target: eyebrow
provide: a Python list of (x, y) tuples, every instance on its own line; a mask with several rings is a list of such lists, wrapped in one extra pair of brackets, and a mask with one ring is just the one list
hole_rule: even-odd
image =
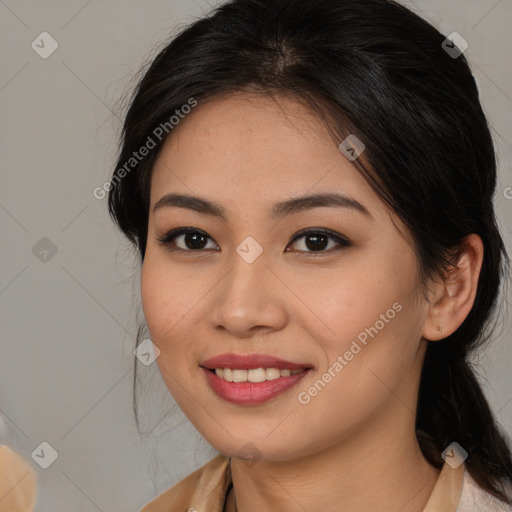
[[(272, 219), (277, 220), (287, 216), (320, 207), (335, 207), (351, 209), (367, 216), (373, 218), (370, 212), (365, 206), (355, 199), (338, 193), (319, 193), (311, 195), (288, 199), (273, 205), (271, 212)], [(192, 210), (204, 214), (216, 217), (221, 219), (227, 222), (227, 212), (221, 205), (203, 198), (186, 194), (170, 193), (158, 200), (153, 209), (153, 212), (164, 208), (173, 207), (178, 207)]]

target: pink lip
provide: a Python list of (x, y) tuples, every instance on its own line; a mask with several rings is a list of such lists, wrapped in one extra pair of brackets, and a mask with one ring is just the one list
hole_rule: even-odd
[(299, 364), (288, 361), (266, 354), (249, 354), (245, 355), (229, 354), (223, 354), (203, 361), (200, 366), (211, 369), (221, 368), (242, 369), (271, 368), (296, 370), (305, 368), (307, 369), (312, 368), (312, 364)]
[[(279, 377), (278, 379), (265, 381), (257, 383), (248, 382), (228, 382), (218, 376), (208, 368), (201, 367), (211, 388), (217, 395), (229, 402), (240, 405), (250, 405), (261, 404), (282, 393), (294, 386), (308, 374), (312, 370), (306, 369), (299, 373), (285, 377)], [(270, 366), (262, 366), (266, 368), (275, 367), (275, 360)], [(238, 361), (235, 368), (240, 369), (247, 369), (240, 367)], [(217, 368), (229, 368), (229, 364), (225, 366), (217, 366)], [(246, 364), (251, 364), (250, 368), (255, 368), (251, 362)], [(209, 359), (206, 363), (211, 364)], [(283, 363), (290, 364), (283, 361)], [(256, 367), (262, 367), (261, 365)]]

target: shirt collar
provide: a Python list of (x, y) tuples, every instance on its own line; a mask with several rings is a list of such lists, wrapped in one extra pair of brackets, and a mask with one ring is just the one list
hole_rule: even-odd
[[(166, 491), (144, 507), (140, 512), (183, 512), (207, 510), (211, 512), (223, 512), (227, 493), (231, 485), (232, 480), (229, 462), (230, 458), (223, 455), (219, 455)], [(423, 512), (456, 512), (461, 496), (466, 465), (462, 464), (455, 469), (445, 462), (432, 492)]]
[(423, 512), (456, 512), (459, 504), (463, 486), (465, 467), (464, 463), (453, 469), (447, 462), (445, 462), (432, 492)]

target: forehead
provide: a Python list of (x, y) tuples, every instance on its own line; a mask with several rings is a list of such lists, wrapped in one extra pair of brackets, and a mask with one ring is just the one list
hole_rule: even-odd
[(217, 98), (198, 105), (191, 113), (176, 126), (166, 140), (153, 169), (151, 184), (151, 205), (153, 206), (162, 194), (175, 191), (215, 198), (219, 202), (228, 204), (244, 199), (248, 204), (276, 202), (284, 198), (318, 192), (337, 192), (358, 197), (363, 202), (372, 204), (374, 208), (385, 209), (384, 204), (354, 166), (341, 152), (324, 124), (315, 113), (294, 98), (282, 97), (276, 101), (271, 97), (237, 94)]

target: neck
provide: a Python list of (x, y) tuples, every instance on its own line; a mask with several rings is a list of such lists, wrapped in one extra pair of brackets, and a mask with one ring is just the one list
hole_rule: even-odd
[(396, 412), (390, 414), (387, 422), (381, 417), (378, 425), (369, 425), (354, 438), (313, 455), (277, 462), (259, 461), (252, 465), (241, 459), (232, 458), (231, 465), (233, 491), (227, 502), (226, 512), (254, 512), (262, 510), (278, 510), (285, 512), (301, 510), (329, 512), (338, 512), (341, 508), (348, 512), (373, 512), (377, 510), (384, 512), (422, 512), (435, 485), (439, 472), (423, 458), (414, 431), (414, 416), (401, 405), (403, 422), (397, 422)]

